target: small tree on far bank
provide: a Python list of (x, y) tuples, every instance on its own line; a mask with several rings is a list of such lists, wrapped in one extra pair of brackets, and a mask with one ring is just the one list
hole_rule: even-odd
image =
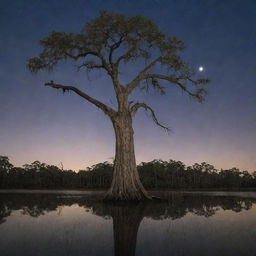
[[(150, 113), (154, 122), (163, 129), (169, 129), (159, 122), (153, 109), (146, 102), (135, 102), (129, 97), (135, 89), (146, 90), (152, 87), (164, 94), (167, 86), (175, 86), (196, 100), (202, 103), (205, 90), (202, 86), (207, 83), (208, 79), (196, 79), (193, 69), (183, 61), (179, 54), (185, 48), (182, 41), (161, 32), (153, 21), (143, 16), (127, 16), (102, 11), (99, 16), (90, 22), (78, 33), (53, 32), (47, 37), (41, 40), (40, 43), (43, 49), (39, 56), (29, 60), (28, 67), (33, 73), (42, 70), (51, 70), (60, 62), (64, 60), (71, 60), (77, 62), (80, 70), (85, 69), (89, 71), (94, 70), (104, 70), (106, 75), (111, 78), (117, 101), (117, 109), (113, 108), (82, 91), (74, 85), (66, 85), (52, 81), (45, 83), (46, 86), (65, 91), (72, 91), (100, 109), (110, 118), (115, 132), (116, 140), (114, 167), (112, 185), (106, 197), (111, 200), (143, 200), (149, 198), (140, 180), (136, 165), (135, 157), (132, 121), (138, 110), (143, 109)], [(120, 65), (133, 65), (137, 61), (145, 60), (145, 65), (126, 85), (120, 82)]]

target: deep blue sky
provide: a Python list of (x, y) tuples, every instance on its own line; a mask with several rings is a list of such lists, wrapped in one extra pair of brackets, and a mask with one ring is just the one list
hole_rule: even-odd
[[(61, 0), (34, 0), (6, 1), (0, 0), (0, 7), (0, 126), (0, 155), (7, 155), (16, 166), (36, 160), (57, 165), (62, 162), (65, 168), (79, 169), (103, 161), (110, 161), (114, 154), (114, 133), (110, 122), (98, 109), (71, 93), (63, 95), (60, 91), (44, 87), (44, 83), (50, 80), (62, 83), (78, 85), (92, 95), (111, 105), (109, 100), (111, 85), (103, 76), (92, 76), (89, 82), (85, 73), (78, 74), (66, 66), (62, 66), (53, 73), (43, 72), (37, 75), (30, 74), (26, 67), (27, 59), (36, 56), (40, 51), (38, 41), (52, 31), (79, 31), (87, 21), (97, 16), (100, 10), (107, 10), (130, 15), (143, 15), (153, 19), (159, 25), (160, 29), (183, 40), (187, 46), (183, 56), (197, 68), (202, 65), (205, 69), (203, 74), (211, 79), (211, 83), (207, 85), (208, 93), (204, 104), (197, 103), (174, 87), (170, 88), (166, 97), (153, 92), (148, 95), (143, 94), (142, 98), (156, 109), (159, 119), (172, 128), (172, 132), (168, 135), (153, 123), (143, 111), (139, 112), (134, 122), (137, 162), (152, 160), (156, 158), (180, 160), (189, 165), (198, 162), (206, 161), (220, 168), (229, 168), (234, 166), (251, 171), (256, 170), (256, 47), (256, 0), (124, 0), (120, 1), (108, 0), (79, 1)], [(136, 70), (136, 64), (130, 71), (131, 77), (123, 77), (124, 81), (131, 79)]]

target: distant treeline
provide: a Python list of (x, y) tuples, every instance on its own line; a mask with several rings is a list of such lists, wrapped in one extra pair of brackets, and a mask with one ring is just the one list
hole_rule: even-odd
[[(217, 170), (211, 165), (204, 162), (200, 164), (197, 163), (188, 167), (180, 161), (168, 160), (170, 161), (154, 160), (150, 162), (142, 162), (138, 167), (140, 177), (142, 182), (147, 189), (192, 189), (223, 188), (251, 188), (256, 187), (256, 171), (251, 174), (247, 171), (242, 171), (236, 168), (224, 170)], [(78, 172), (63, 169), (53, 165), (49, 165), (36, 161), (30, 164), (26, 164), (21, 167), (14, 167), (9, 161), (8, 157), (4, 156), (0, 156), (0, 188), (5, 189), (90, 189), (99, 188), (106, 189), (110, 187), (113, 169), (113, 163), (105, 162), (94, 165)]]

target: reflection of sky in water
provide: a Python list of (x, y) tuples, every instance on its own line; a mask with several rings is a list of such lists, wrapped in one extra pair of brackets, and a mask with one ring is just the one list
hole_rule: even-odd
[(108, 220), (85, 211), (85, 209), (76, 205), (60, 207), (59, 206), (57, 211), (47, 213), (36, 218), (21, 214), (21, 211), (14, 211), (9, 219), (1, 226), (0, 231), (1, 236), (6, 238), (0, 240), (0, 255), (5, 255), (5, 253), (10, 252), (10, 255), (16, 255), (15, 253), (20, 252), (20, 255), (80, 255), (80, 253), (84, 255), (105, 255), (103, 254), (98, 254), (105, 251), (111, 254), (113, 251), (113, 234), (112, 221)]
[(255, 239), (256, 235), (256, 209), (255, 204), (251, 210), (238, 213), (227, 210), (220, 210), (213, 216), (206, 218), (189, 213), (183, 218), (175, 220), (152, 221), (151, 219), (146, 218), (141, 222), (138, 237), (137, 251), (138, 255), (255, 255), (256, 251)]
[[(50, 210), (44, 209), (38, 217), (32, 217), (32, 212), (28, 209), (35, 209), (32, 203), (21, 202), (23, 209), (15, 209), (11, 197), (8, 198), (8, 204), (13, 206), (11, 214), (0, 226), (0, 255), (92, 255), (115, 255), (114, 234), (125, 234), (134, 228), (136, 237), (136, 231), (138, 227), (136, 250), (136, 255), (247, 255), (255, 255), (256, 251), (255, 239), (256, 235), (256, 199), (221, 197), (203, 197), (198, 201), (198, 194), (191, 197), (178, 197), (168, 203), (160, 203), (148, 205), (144, 207), (140, 205), (128, 208), (112, 206), (104, 206), (104, 204), (79, 202), (77, 198), (69, 199), (68, 203), (57, 201), (53, 203), (49, 200), (49, 204), (57, 204)], [(113, 219), (127, 231), (113, 230)], [(123, 240), (126, 247), (130, 245), (129, 235), (117, 241)], [(2, 194), (0, 202), (1, 207), (6, 203)], [(206, 212), (211, 216), (207, 217), (203, 216)], [(186, 214), (181, 214), (185, 208)], [(41, 211), (44, 207), (39, 204)], [(239, 209), (238, 205), (243, 206)]]

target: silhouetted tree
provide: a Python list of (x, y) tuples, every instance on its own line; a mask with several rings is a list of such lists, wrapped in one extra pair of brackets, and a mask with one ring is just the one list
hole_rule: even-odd
[[(204, 162), (200, 164), (197, 163), (187, 167), (180, 161), (171, 160), (167, 161), (159, 160), (154, 160), (150, 162), (143, 162), (138, 166), (139, 176), (144, 186), (148, 189), (213, 189), (244, 189), (242, 188), (252, 189), (256, 189), (256, 176), (255, 172), (251, 174), (247, 171), (241, 171), (237, 168), (233, 168), (226, 170), (217, 170), (211, 165)], [(106, 189), (110, 187), (113, 170), (113, 164), (108, 162), (99, 163), (78, 172), (70, 170), (64, 170), (53, 165), (49, 165), (35, 161), (30, 164), (26, 164), (21, 167), (15, 167), (9, 162), (8, 157), (0, 157), (3, 160), (0, 169), (0, 188), (14, 188), (37, 189), (43, 188), (46, 189), (79, 189), (83, 188), (92, 189)]]
[[(116, 137), (115, 157), (112, 183), (107, 198), (112, 200), (141, 200), (149, 198), (139, 178), (135, 160), (132, 121), (133, 116), (142, 108), (151, 113), (153, 121), (162, 128), (167, 129), (164, 125), (160, 124), (153, 109), (147, 104), (143, 102), (134, 102), (128, 98), (136, 89), (147, 90), (151, 87), (164, 94), (167, 86), (171, 84), (176, 86), (186, 93), (200, 102), (203, 100), (204, 88), (200, 86), (207, 83), (208, 79), (194, 79), (195, 73), (191, 67), (183, 61), (179, 54), (184, 48), (183, 41), (160, 32), (156, 24), (146, 17), (140, 16), (133, 16), (127, 17), (123, 15), (106, 12), (101, 12), (100, 16), (90, 22), (78, 33), (54, 32), (39, 42), (44, 49), (38, 57), (29, 59), (28, 67), (33, 73), (42, 70), (52, 70), (60, 61), (72, 60), (77, 62), (80, 69), (84, 68), (89, 71), (96, 70), (103, 70), (111, 79), (115, 93), (118, 107), (114, 109), (77, 88), (73, 85), (65, 85), (51, 81), (44, 85), (65, 91), (73, 91), (87, 101), (93, 104), (104, 112), (110, 119), (113, 125)], [(136, 61), (144, 61), (145, 65), (129, 83), (123, 84), (120, 79), (121, 69), (125, 68), (123, 64), (132, 64)]]
[(6, 156), (0, 156), (0, 185), (1, 187), (5, 187), (7, 182), (7, 178), (8, 174), (13, 167), (13, 165), (9, 162), (9, 158)]

